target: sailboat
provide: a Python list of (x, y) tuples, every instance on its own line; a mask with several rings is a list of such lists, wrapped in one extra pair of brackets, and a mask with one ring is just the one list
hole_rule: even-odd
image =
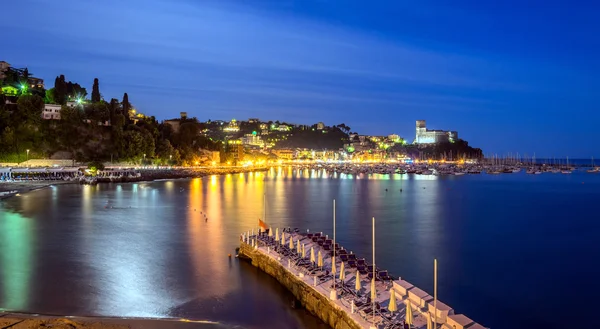
[(569, 163), (568, 158), (567, 156), (566, 161), (567, 163), (566, 168), (562, 169), (561, 172), (563, 174), (571, 174), (572, 172), (570, 166), (569, 168)]
[(587, 170), (588, 173), (600, 173), (600, 167), (596, 167), (594, 163), (594, 159), (592, 156), (592, 169)]

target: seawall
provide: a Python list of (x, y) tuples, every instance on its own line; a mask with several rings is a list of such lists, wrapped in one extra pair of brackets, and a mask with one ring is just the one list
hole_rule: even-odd
[(242, 242), (240, 247), (239, 254), (240, 257), (248, 260), (254, 266), (260, 269), (274, 278), (291, 292), (304, 308), (335, 329), (358, 329), (369, 328), (366, 323), (361, 324), (362, 320), (356, 315), (354, 317), (337, 304), (338, 302), (332, 301), (314, 287), (304, 281), (296, 274), (282, 265), (282, 264), (273, 257), (277, 257), (275, 253), (268, 255), (261, 251), (255, 249), (247, 243)]

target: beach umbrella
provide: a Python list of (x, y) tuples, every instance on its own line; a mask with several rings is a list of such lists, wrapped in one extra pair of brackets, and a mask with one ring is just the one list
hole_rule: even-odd
[(311, 263), (313, 263), (314, 265), (315, 261), (315, 255), (313, 247), (311, 247), (311, 252), (310, 259)]
[(302, 258), (306, 258), (305, 248), (305, 244), (302, 244)]
[(375, 278), (373, 278), (371, 282), (371, 300), (374, 301), (377, 297), (375, 283)]
[(342, 284), (345, 279), (345, 274), (344, 263), (342, 262), (340, 266), (340, 269), (339, 278), (342, 282)]
[(361, 290), (360, 274), (358, 270), (356, 271), (355, 284), (355, 289), (357, 292)]
[(269, 229), (269, 231), (268, 236), (271, 237), (273, 236), (273, 231), (271, 226)]
[(282, 232), (281, 237), (281, 244), (285, 244), (285, 232)]
[(290, 250), (294, 248), (293, 238), (291, 235), (289, 241), (289, 246)]
[(405, 322), (410, 325), (414, 324), (413, 323), (413, 316), (412, 311), (411, 304), (408, 300), (406, 304), (406, 309)]
[(425, 328), (429, 329), (433, 329), (432, 318), (431, 320), (431, 315), (430, 313), (427, 317), (427, 327)]
[(318, 260), (317, 266), (319, 267), (323, 267), (323, 257), (321, 252), (319, 249), (318, 254), (318, 258), (317, 262)]
[(336, 272), (337, 274), (336, 269), (337, 271), (336, 266), (334, 259), (332, 259), (332, 268), (331, 272), (334, 278), (335, 278), (335, 277)]
[(388, 310), (393, 313), (397, 311), (397, 305), (396, 300), (395, 291), (396, 290), (392, 289), (390, 295), (390, 301), (388, 306)]
[(276, 228), (275, 239), (275, 241), (279, 241), (279, 230), (280, 229)]
[(300, 240), (297, 241), (297, 245), (296, 249), (298, 253), (300, 253), (302, 249), (301, 248)]

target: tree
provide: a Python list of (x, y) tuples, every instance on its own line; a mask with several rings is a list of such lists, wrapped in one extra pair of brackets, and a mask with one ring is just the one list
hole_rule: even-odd
[(75, 99), (73, 100), (79, 99), (83, 99), (87, 96), (87, 92), (86, 88), (81, 87), (78, 83), (74, 83), (70, 81), (67, 84), (67, 96), (71, 99)]
[(115, 123), (115, 119), (116, 115), (121, 114), (121, 108), (120, 104), (118, 100), (114, 98), (112, 98), (108, 106), (109, 110), (109, 114), (111, 125)]
[(125, 115), (127, 117), (129, 116), (129, 112), (131, 108), (131, 104), (129, 102), (127, 93), (124, 93), (124, 94), (121, 105), (122, 105), (122, 109), (123, 115)]
[(100, 102), (101, 98), (99, 88), (99, 83), (98, 78), (95, 78), (93, 83), (93, 87), (92, 91), (91, 100), (92, 103), (96, 103)]
[(56, 103), (62, 105), (66, 104), (67, 98), (67, 85), (65, 81), (65, 75), (61, 75), (55, 79), (54, 92), (54, 99)]
[(44, 102), (47, 104), (55, 104), (55, 88), (51, 88), (51, 89), (46, 90), (45, 95)]
[(76, 155), (83, 142), (80, 131), (79, 130), (83, 120), (83, 116), (79, 109), (66, 106), (62, 106), (61, 111), (61, 119), (59, 123), (57, 133), (60, 145), (64, 149), (71, 152), (73, 161), (76, 157)]

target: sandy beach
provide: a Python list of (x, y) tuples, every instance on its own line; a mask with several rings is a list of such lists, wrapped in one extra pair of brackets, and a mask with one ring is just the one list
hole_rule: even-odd
[(183, 319), (151, 319), (129, 318), (78, 317), (63, 317), (40, 315), (13, 313), (4, 313), (0, 312), (0, 328), (21, 329), (47, 328), (62, 329), (175, 329), (226, 328), (226, 326), (220, 324), (207, 321), (191, 321)]

